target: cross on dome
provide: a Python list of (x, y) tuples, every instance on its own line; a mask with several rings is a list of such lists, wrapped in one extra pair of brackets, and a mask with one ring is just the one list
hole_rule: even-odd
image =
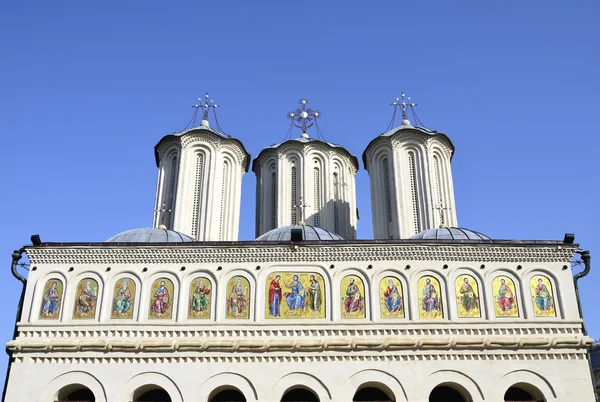
[(402, 123), (403, 125), (407, 124), (411, 124), (410, 123), (407, 117), (407, 111), (409, 107), (412, 108), (418, 105), (415, 103), (411, 103), (411, 99), (410, 97), (406, 97), (406, 96), (403, 91), (401, 94), (401, 99), (396, 97), (396, 101), (390, 104), (390, 105), (394, 106), (394, 110), (396, 107), (400, 107), (402, 114)]
[(302, 129), (303, 134), (302, 136), (304, 137), (308, 128), (309, 128), (314, 124), (314, 120), (318, 119), (321, 115), (319, 111), (313, 110), (306, 105), (310, 102), (305, 98), (301, 98), (299, 101), (300, 107), (293, 111), (288, 112), (287, 116), (289, 120), (295, 121), (300, 124), (292, 123), (297, 127)]
[(201, 123), (201, 125), (205, 125), (208, 126), (208, 115), (209, 111), (211, 108), (215, 109), (219, 107), (219, 105), (215, 104), (213, 100), (209, 100), (209, 95), (210, 94), (206, 93), (205, 94), (204, 104), (202, 104), (202, 98), (198, 98), (199, 102), (200, 103), (192, 106), (192, 107), (196, 109), (203, 109), (203, 115)]

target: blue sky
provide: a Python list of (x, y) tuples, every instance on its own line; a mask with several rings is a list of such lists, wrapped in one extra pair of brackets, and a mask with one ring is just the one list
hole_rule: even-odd
[[(226, 132), (242, 140), (253, 157), (270, 144), (284, 140), (289, 124), (284, 115), (304, 96), (322, 112), (320, 127), (328, 141), (340, 143), (359, 158), (369, 141), (386, 129), (392, 114), (390, 103), (404, 90), (418, 105), (418, 116), (427, 127), (448, 134), (456, 146), (453, 170), (459, 224), (498, 239), (562, 239), (565, 232), (573, 232), (582, 248), (591, 249), (596, 268), (600, 265), (598, 131), (597, 127), (600, 60), (598, 17), (600, 2), (517, 1), (239, 2), (94, 2), (68, 1), (60, 2), (4, 2), (0, 7), (0, 187), (4, 229), (0, 233), (0, 277), (6, 285), (0, 315), (0, 341), (10, 340), (20, 288), (10, 273), (10, 252), (29, 242), (29, 235), (39, 233), (44, 241), (102, 241), (126, 229), (151, 226), (157, 173), (152, 149), (162, 136), (183, 129), (192, 115), (191, 105), (207, 90), (220, 105), (219, 121)], [(600, 323), (595, 307), (600, 267), (580, 282), (584, 311), (591, 337), (600, 338)], [(368, 173), (362, 167), (356, 176), (360, 214), (358, 237), (372, 238)], [(254, 239), (254, 174), (244, 175), (240, 240)]]

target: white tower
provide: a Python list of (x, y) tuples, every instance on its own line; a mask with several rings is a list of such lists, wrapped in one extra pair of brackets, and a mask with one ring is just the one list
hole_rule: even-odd
[(293, 122), (297, 121), (303, 132), (300, 138), (291, 139), (264, 149), (253, 162), (253, 170), (257, 178), (256, 223), (256, 233), (257, 237), (275, 228), (304, 222), (308, 225), (322, 228), (335, 233), (346, 239), (355, 239), (358, 219), (356, 207), (355, 174), (359, 167), (357, 159), (341, 146), (309, 137), (306, 131), (321, 114), (307, 107), (308, 100), (300, 99), (301, 108), (287, 115)]
[(451, 167), (451, 159), (455, 148), (447, 135), (419, 127), (411, 125), (406, 116), (406, 108), (417, 105), (404, 102), (404, 93), (402, 100), (391, 104), (402, 108), (403, 116), (402, 125), (378, 136), (370, 142), (363, 154), (363, 163), (370, 176), (373, 225), (375, 239), (406, 239), (422, 231), (444, 225), (454, 227), (458, 226), (456, 215)]
[(163, 137), (155, 147), (156, 162), (159, 170), (157, 184), (156, 203), (153, 226), (158, 227), (164, 225), (170, 229), (187, 234), (200, 241), (238, 241), (242, 176), (249, 168), (250, 156), (240, 141), (211, 129), (207, 120), (209, 109), (218, 106), (208, 101), (207, 93), (205, 104), (195, 105), (196, 109), (204, 108), (203, 119), (198, 126)]

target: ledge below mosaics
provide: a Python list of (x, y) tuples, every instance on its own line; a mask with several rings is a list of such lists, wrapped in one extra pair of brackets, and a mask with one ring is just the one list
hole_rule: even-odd
[(310, 339), (169, 339), (162, 340), (136, 339), (121, 340), (117, 339), (71, 339), (49, 340), (14, 340), (7, 344), (7, 351), (26, 353), (71, 352), (128, 352), (132, 353), (147, 352), (174, 352), (178, 351), (207, 352), (252, 352), (256, 353), (277, 352), (369, 351), (385, 351), (435, 349), (453, 350), (468, 349), (486, 350), (499, 349), (545, 349), (586, 348), (592, 345), (593, 340), (586, 336), (560, 336), (542, 337), (534, 336), (514, 337), (498, 336), (443, 337), (430, 336), (422, 338), (406, 337), (370, 337), (348, 338)]

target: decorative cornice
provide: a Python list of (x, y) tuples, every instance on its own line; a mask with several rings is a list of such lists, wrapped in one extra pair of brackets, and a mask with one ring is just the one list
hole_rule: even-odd
[(425, 337), (363, 337), (279, 339), (249, 339), (223, 338), (173, 339), (169, 338), (155, 339), (104, 339), (100, 338), (68, 339), (19, 339), (8, 342), (7, 349), (12, 352), (31, 353), (68, 352), (98, 352), (103, 353), (116, 352), (137, 353), (142, 352), (159, 353), (180, 351), (185, 352), (218, 352), (225, 353), (246, 352), (255, 353), (278, 352), (375, 351), (422, 350), (434, 349), (449, 350), (473, 349), (482, 350), (509, 349), (576, 349), (587, 348), (593, 344), (593, 339), (586, 336), (551, 336), (547, 337), (533, 336), (512, 337), (500, 336), (477, 336), (461, 337), (427, 336)]
[(130, 354), (92, 357), (83, 357), (70, 354), (65, 355), (39, 356), (15, 355), (15, 363), (30, 362), (36, 364), (125, 364), (138, 363), (142, 364), (153, 363), (169, 364), (174, 363), (293, 363), (300, 362), (304, 363), (361, 361), (368, 362), (389, 362), (434, 361), (498, 361), (509, 360), (513, 361), (552, 360), (583, 360), (587, 358), (586, 350), (581, 350), (567, 352), (563, 350), (540, 352), (539, 350), (514, 352), (503, 350), (477, 352), (461, 351), (452, 352), (440, 351), (422, 352), (384, 353), (380, 352), (372, 354), (364, 353), (351, 353), (311, 354), (307, 355), (299, 353), (281, 355), (273, 354), (242, 354), (212, 355), (207, 353), (202, 355), (185, 355), (181, 354), (157, 355), (152, 354), (134, 355)]
[(369, 244), (359, 245), (346, 243), (330, 244), (300, 245), (296, 250), (286, 245), (273, 245), (250, 242), (221, 243), (190, 245), (85, 245), (69, 244), (27, 248), (27, 254), (32, 264), (119, 264), (225, 263), (240, 264), (279, 262), (283, 263), (316, 262), (418, 261), (532, 263), (570, 262), (577, 248), (546, 245), (527, 245), (471, 244), (424, 244), (414, 245), (410, 243), (398, 244)]

